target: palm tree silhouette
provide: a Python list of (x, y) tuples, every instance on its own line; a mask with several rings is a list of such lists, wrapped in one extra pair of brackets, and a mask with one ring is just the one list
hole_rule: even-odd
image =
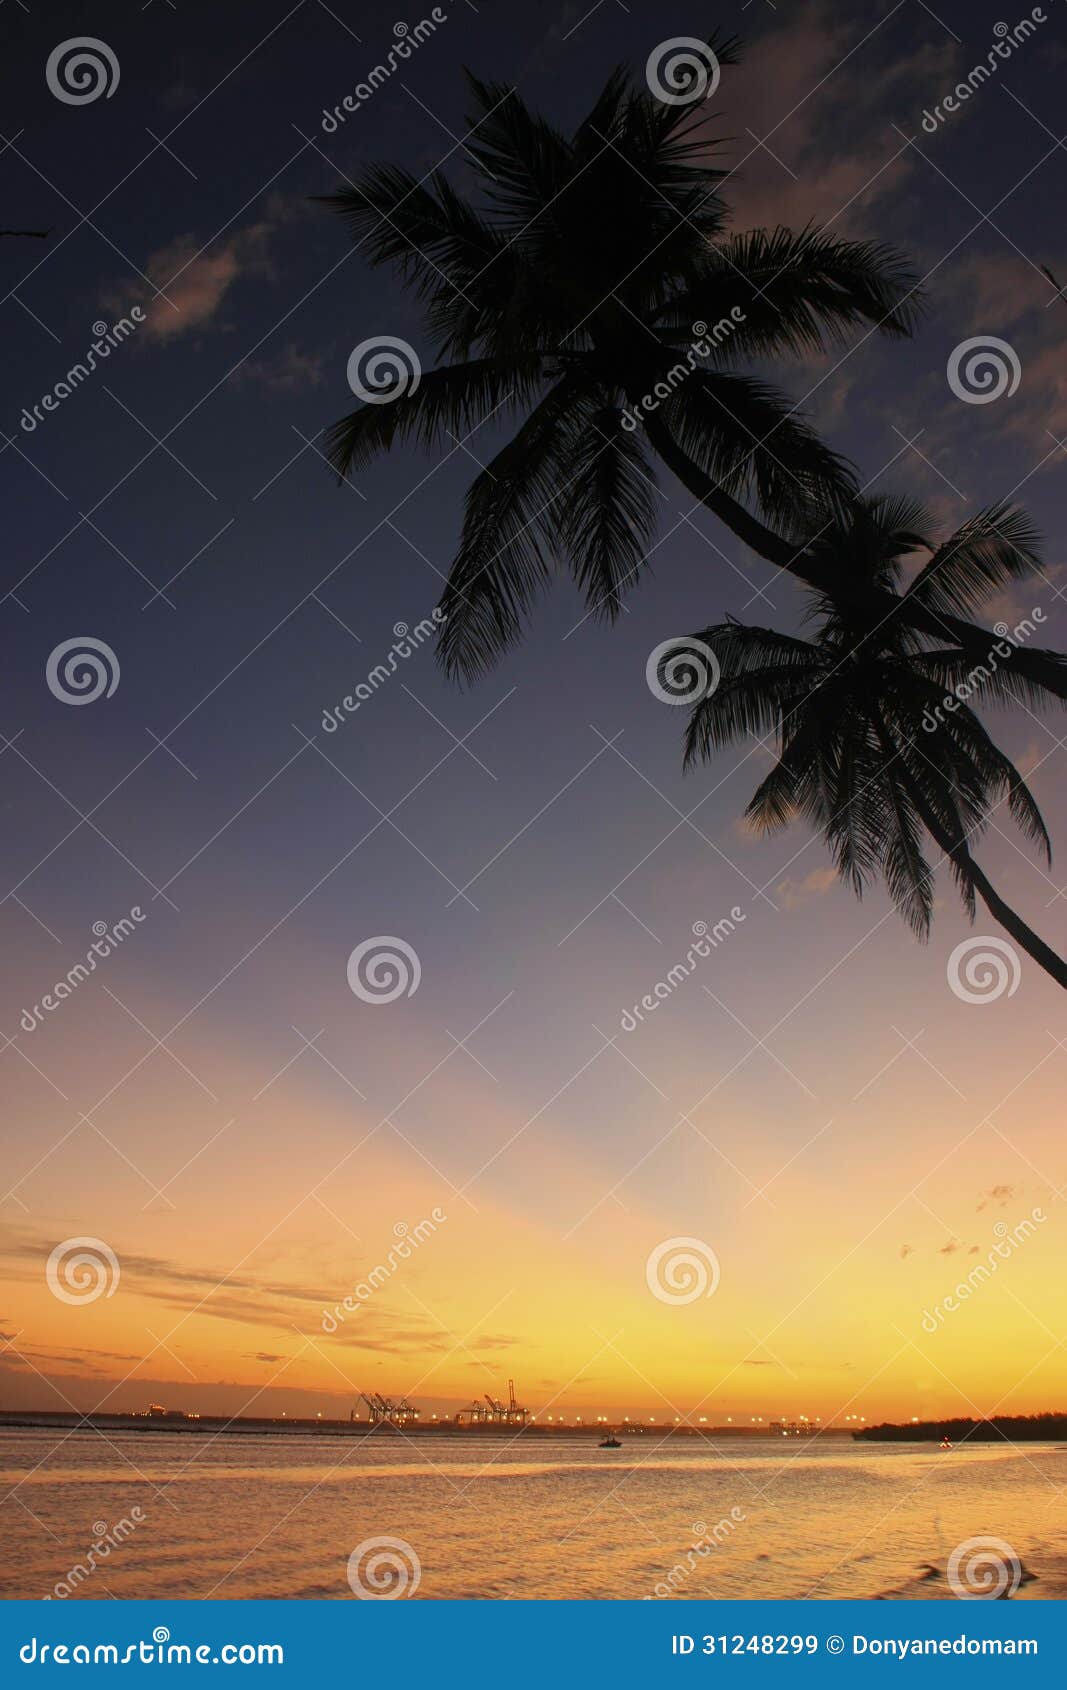
[[(903, 258), (883, 245), (838, 239), (814, 228), (727, 235), (722, 171), (708, 164), (712, 140), (704, 107), (661, 104), (619, 68), (571, 137), (528, 110), (514, 90), (468, 77), (475, 104), (464, 149), (483, 191), (481, 207), (462, 197), (439, 171), (421, 181), (397, 166), (376, 166), (326, 200), (373, 264), (391, 266), (422, 303), (427, 329), (448, 361), (422, 373), (418, 387), (389, 386), (330, 430), (330, 459), (342, 477), (404, 439), (451, 445), (491, 416), (523, 415), (518, 431), (469, 486), (461, 542), (442, 600), (441, 654), (450, 672), (468, 679), (489, 667), (514, 640), (558, 559), (565, 559), (595, 614), (612, 619), (644, 564), (657, 520), (653, 455), (741, 539), (782, 568), (804, 572), (797, 540), (854, 493), (853, 471), (802, 420), (787, 397), (742, 369), (754, 359), (821, 350), (861, 324), (895, 337), (910, 333), (918, 302), (916, 281)], [(720, 64), (736, 62), (736, 43), (711, 40)], [(690, 368), (687, 352), (717, 335), (707, 355)]]
[[(1001, 898), (973, 858), (970, 845), (1001, 801), (1026, 836), (1050, 859), (1049, 839), (1040, 811), (1021, 774), (995, 744), (964, 697), (978, 693), (991, 704), (1062, 702), (1067, 660), (1052, 652), (1034, 650), (1024, 675), (1015, 642), (990, 635), (986, 661), (977, 672), (967, 652), (950, 642), (932, 650), (895, 615), (877, 622), (828, 590), (814, 596), (818, 630), (811, 641), (728, 620), (693, 636), (716, 658), (720, 680), (693, 704), (686, 739), (687, 766), (742, 738), (775, 736), (778, 758), (745, 811), (757, 831), (771, 833), (802, 816), (821, 832), (842, 878), (860, 895), (873, 877), (883, 877), (894, 904), (920, 938), (927, 938), (932, 917), (934, 874), (922, 851), (926, 833), (949, 862), (972, 922), (978, 896), (999, 923), (1061, 986), (1067, 987), (1067, 965)], [(975, 612), (996, 592), (1037, 567), (1036, 536), (1022, 512), (1006, 506), (981, 514), (936, 548), (929, 539), (933, 519), (919, 506), (894, 497), (861, 500), (815, 547), (828, 575), (863, 576), (890, 595), (900, 592), (904, 557), (923, 547), (932, 555), (907, 588), (907, 596), (938, 614), (943, 608)], [(672, 660), (685, 662), (686, 641)]]
[[(725, 173), (707, 162), (714, 142), (703, 103), (665, 106), (618, 68), (571, 137), (528, 109), (514, 90), (467, 75), (475, 106), (463, 147), (483, 194), (480, 206), (459, 194), (439, 170), (420, 180), (399, 166), (374, 166), (326, 200), (373, 264), (391, 267), (421, 303), (428, 331), (449, 362), (422, 372), (417, 386), (400, 377), (329, 430), (329, 457), (341, 478), (405, 439), (454, 447), (489, 418), (523, 414), (519, 430), (470, 483), (459, 549), (443, 592), (439, 654), (451, 675), (468, 680), (489, 669), (522, 633), (524, 620), (560, 562), (570, 567), (594, 615), (612, 620), (646, 563), (657, 515), (654, 457), (760, 557), (876, 622), (890, 614), (933, 641), (953, 640), (978, 665), (989, 648), (990, 634), (949, 607), (830, 571), (812, 536), (843, 513), (856, 490), (852, 467), (823, 444), (782, 393), (738, 368), (755, 359), (823, 350), (859, 327), (897, 337), (910, 335), (920, 303), (918, 285), (903, 256), (881, 244), (837, 239), (815, 228), (726, 235)], [(738, 43), (712, 37), (708, 44), (722, 67), (737, 63)], [(1046, 673), (1022, 650), (1015, 666), (1043, 686)], [(691, 369), (690, 352), (710, 334), (716, 341)]]

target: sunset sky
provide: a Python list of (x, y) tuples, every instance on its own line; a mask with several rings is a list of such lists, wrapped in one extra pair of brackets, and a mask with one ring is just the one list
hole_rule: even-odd
[[(592, 622), (566, 580), (541, 604), (524, 644), (470, 691), (448, 684), (426, 643), (333, 734), (321, 721), (437, 603), (471, 477), (506, 437), (492, 420), (446, 455), (405, 448), (338, 488), (322, 462), (320, 432), (353, 406), (345, 365), (360, 340), (398, 335), (434, 361), (415, 307), (311, 199), (377, 158), (469, 183), (464, 63), (571, 126), (620, 60), (639, 78), (656, 43), (707, 29), (705, 9), (647, 3), (456, 5), (400, 73), (334, 135), (320, 121), (389, 49), (396, 6), (241, 1), (197, 20), (192, 9), (103, 7), (91, 22), (122, 65), (114, 96), (80, 108), (52, 98), (43, 69), (54, 44), (87, 28), (82, 7), (5, 8), (0, 225), (52, 230), (49, 241), (0, 241), (5, 327), (4, 509), (0, 1057), (0, 1406), (346, 1415), (362, 1389), (402, 1394), (441, 1414), (508, 1382), (538, 1415), (932, 1417), (1066, 1407), (1062, 1102), (1067, 1062), (1062, 993), (1025, 957), (1015, 994), (972, 1005), (949, 991), (947, 959), (971, 931), (946, 875), (930, 945), (918, 946), (880, 892), (856, 904), (805, 827), (761, 843), (738, 820), (768, 761), (759, 747), (682, 776), (683, 719), (645, 686), (649, 650), (724, 615), (796, 630), (802, 599), (663, 475), (654, 563), (615, 629)], [(993, 44), (1002, 6), (955, 6), (949, 29), (919, 0), (772, 7), (756, 0), (716, 14), (747, 46), (707, 109), (737, 228), (813, 221), (901, 246), (926, 278), (928, 314), (912, 342), (879, 341), (771, 372), (873, 484), (926, 498), (950, 530), (991, 499), (1018, 497), (1045, 531), (1046, 573), (990, 607), (989, 622), (1044, 611), (1047, 645), (1066, 647), (1067, 311), (1040, 266), (1067, 281), (1067, 154), (1059, 143), (1067, 8), (1046, 0), (1047, 21), (936, 135), (921, 120)], [(998, 811), (977, 854), (998, 889), (1061, 952), (1067, 937), (1064, 721), (1018, 713), (984, 718), (1031, 779), (1059, 851), (1048, 871)], [(954, 346), (979, 333), (1009, 341), (1023, 370), (1017, 393), (982, 406), (954, 398), (944, 372)], [(72, 709), (45, 684), (49, 653), (79, 635), (107, 642), (122, 666), (113, 696)], [(361, 1002), (345, 978), (352, 948), (378, 934), (402, 938), (422, 966), (417, 992), (388, 1003)], [(105, 1241), (122, 1269), (114, 1294), (76, 1307), (51, 1294), (44, 1269), (55, 1245), (85, 1236)], [(722, 1270), (714, 1295), (674, 1305), (645, 1283), (649, 1252), (676, 1237), (702, 1240)], [(146, 323), (31, 433), (19, 422), (108, 324), (140, 305)], [(21, 1019), (109, 928), (136, 908), (145, 916), (112, 957), (29, 1032)], [(335, 1334), (320, 1322), (435, 1207), (448, 1217)], [(621, 1018), (732, 909), (737, 929), (633, 1032)], [(1033, 1233), (935, 1334), (922, 1318), (1035, 1209)]]

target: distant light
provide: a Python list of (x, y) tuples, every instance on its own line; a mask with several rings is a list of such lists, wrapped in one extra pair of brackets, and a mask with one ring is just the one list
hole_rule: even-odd
[(919, 1416), (911, 1416), (911, 1424), (919, 1424)]

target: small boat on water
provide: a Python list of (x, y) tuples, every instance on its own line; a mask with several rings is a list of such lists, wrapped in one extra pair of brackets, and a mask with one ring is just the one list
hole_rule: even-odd
[(942, 1450), (951, 1450), (953, 1447), (952, 1443), (946, 1435), (941, 1441), (939, 1448)]
[(612, 1436), (610, 1436), (600, 1441), (598, 1447), (602, 1449), (614, 1449), (621, 1448), (621, 1441)]

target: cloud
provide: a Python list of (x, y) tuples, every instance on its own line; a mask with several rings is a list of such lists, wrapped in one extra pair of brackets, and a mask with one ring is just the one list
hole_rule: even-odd
[(1021, 1188), (1010, 1184), (1002, 1183), (980, 1193), (981, 1200), (977, 1206), (977, 1212), (980, 1212), (992, 1204), (999, 1207), (1006, 1207), (1008, 1203), (1017, 1197)]
[(911, 53), (888, 55), (871, 30), (866, 16), (854, 23), (843, 20), (827, 2), (805, 6), (796, 20), (773, 26), (751, 43), (740, 66), (724, 73), (715, 111), (736, 138), (729, 158), (737, 172), (725, 186), (726, 199), (736, 207), (735, 224), (741, 227), (786, 225), (802, 229), (809, 221), (832, 223), (835, 233), (857, 233), (875, 210), (921, 163), (893, 127), (894, 118), (907, 128), (907, 115), (921, 112), (928, 91), (939, 88), (954, 56), (950, 42), (918, 45)]
[(274, 1364), (289, 1360), (290, 1358), (283, 1355), (266, 1352), (256, 1352), (251, 1354), (246, 1354), (244, 1358), (267, 1364)]
[(111, 287), (101, 296), (103, 305), (117, 315), (128, 315), (131, 306), (138, 303), (148, 316), (142, 332), (146, 339), (165, 342), (194, 331), (230, 326), (222, 312), (233, 287), (244, 280), (273, 278), (270, 245), (278, 231), (300, 213), (300, 209), (280, 196), (269, 196), (260, 219), (221, 238), (211, 238), (205, 243), (195, 233), (182, 234), (149, 255), (143, 267), (151, 286)]
[[(181, 1311), (254, 1327), (265, 1327), (277, 1334), (309, 1322), (309, 1305), (314, 1310), (313, 1327), (319, 1333), (319, 1312), (336, 1304), (336, 1288), (225, 1274), (213, 1269), (182, 1266), (168, 1259), (122, 1254), (123, 1285), (140, 1295)], [(361, 1308), (360, 1321), (347, 1323), (333, 1337), (334, 1343), (394, 1355), (451, 1349), (455, 1341), (424, 1316), (395, 1313), (384, 1298), (378, 1298)], [(32, 1263), (30, 1271), (9, 1270), (8, 1278), (39, 1279), (39, 1264), (51, 1248), (50, 1241), (10, 1230), (0, 1245), (0, 1260)], [(504, 1348), (518, 1340), (486, 1338), (480, 1341), (486, 1348)]]
[(776, 890), (782, 901), (783, 907), (788, 910), (795, 910), (812, 898), (824, 895), (836, 881), (838, 877), (835, 869), (829, 865), (812, 870), (801, 882), (788, 877), (777, 885)]

